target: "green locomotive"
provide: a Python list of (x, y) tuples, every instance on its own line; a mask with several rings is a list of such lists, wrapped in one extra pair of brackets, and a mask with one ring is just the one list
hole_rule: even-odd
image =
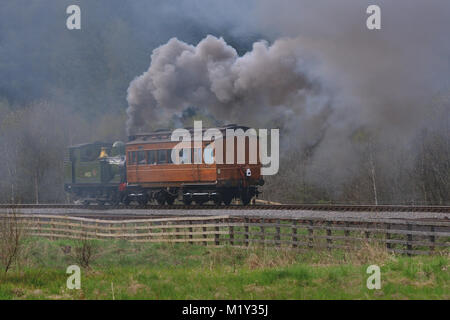
[(113, 144), (101, 142), (97, 142), (70, 146), (67, 151), (64, 163), (65, 181), (64, 188), (74, 202), (80, 202), (86, 204), (93, 202), (100, 204), (110, 203), (111, 204), (117, 204), (121, 201), (120, 184), (126, 182), (125, 155), (125, 143), (118, 141)]

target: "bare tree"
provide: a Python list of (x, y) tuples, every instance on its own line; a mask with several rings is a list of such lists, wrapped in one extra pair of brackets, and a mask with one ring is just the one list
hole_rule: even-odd
[(22, 249), (23, 243), (24, 234), (24, 230), (20, 223), (19, 219), (14, 211), (13, 212), (1, 215), (0, 216), (0, 262), (5, 275), (11, 267), (14, 262), (18, 259)]
[(86, 233), (81, 234), (81, 238), (76, 241), (76, 245), (74, 249), (74, 257), (77, 264), (84, 268), (88, 268), (89, 269), (92, 262), (97, 256), (97, 247), (94, 240), (90, 239)]

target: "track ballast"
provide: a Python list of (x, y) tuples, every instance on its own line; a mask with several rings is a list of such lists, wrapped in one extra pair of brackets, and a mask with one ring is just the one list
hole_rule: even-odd
[(249, 205), (245, 206), (241, 205), (186, 205), (182, 204), (166, 205), (155, 205), (135, 206), (131, 205), (127, 206), (123, 205), (112, 206), (108, 205), (89, 205), (67, 204), (0, 204), (0, 209), (79, 209), (102, 210), (119, 209), (128, 210), (130, 209), (141, 210), (218, 210), (222, 209), (231, 210), (297, 210), (320, 211), (331, 211), (376, 212), (429, 212), (450, 213), (450, 206), (418, 206), (396, 205), (344, 205), (322, 204), (293, 204), (271, 205)]

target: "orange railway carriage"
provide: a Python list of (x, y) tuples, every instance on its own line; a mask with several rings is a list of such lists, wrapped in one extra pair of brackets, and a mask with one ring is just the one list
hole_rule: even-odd
[[(132, 136), (126, 146), (126, 156), (127, 194), (125, 203), (135, 200), (142, 204), (155, 200), (161, 204), (165, 203), (172, 204), (178, 198), (188, 205), (193, 201), (199, 204), (212, 200), (217, 204), (224, 203), (229, 204), (233, 198), (240, 198), (243, 204), (248, 204), (253, 197), (258, 195), (257, 187), (264, 184), (261, 174), (261, 164), (258, 158), (255, 164), (249, 164), (249, 138), (245, 137), (245, 163), (241, 164), (237, 163), (238, 140), (235, 136), (234, 151), (234, 164), (218, 164), (212, 149), (204, 149), (212, 141), (203, 141), (201, 151), (192, 140), (190, 149), (183, 149), (177, 157), (177, 163), (173, 163), (171, 156), (172, 150), (180, 141), (171, 141), (171, 131), (161, 130), (156, 132)], [(224, 163), (226, 158), (226, 129), (236, 130), (241, 129), (245, 132), (249, 128), (235, 125), (230, 125), (219, 129), (223, 136), (223, 148)], [(259, 150), (259, 139), (256, 139), (257, 154)], [(194, 136), (192, 128), (188, 128), (189, 132)], [(193, 161), (201, 159), (201, 163), (197, 164)], [(189, 150), (189, 156), (185, 150)]]

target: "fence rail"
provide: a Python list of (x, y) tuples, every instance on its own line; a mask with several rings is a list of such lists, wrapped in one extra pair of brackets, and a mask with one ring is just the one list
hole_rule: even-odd
[(438, 250), (448, 250), (450, 243), (450, 221), (432, 221), (393, 219), (324, 218), (292, 219), (280, 219), (256, 217), (218, 216), (185, 217), (123, 220), (106, 220), (54, 215), (17, 215), (13, 216), (2, 214), (0, 219), (14, 219), (28, 235), (56, 239), (123, 239), (135, 242), (171, 242), (200, 243), (207, 245), (227, 245), (249, 246), (249, 245), (288, 246), (295, 248), (349, 248), (361, 245), (366, 242), (379, 243), (386, 246), (389, 251), (410, 254), (428, 254)]

